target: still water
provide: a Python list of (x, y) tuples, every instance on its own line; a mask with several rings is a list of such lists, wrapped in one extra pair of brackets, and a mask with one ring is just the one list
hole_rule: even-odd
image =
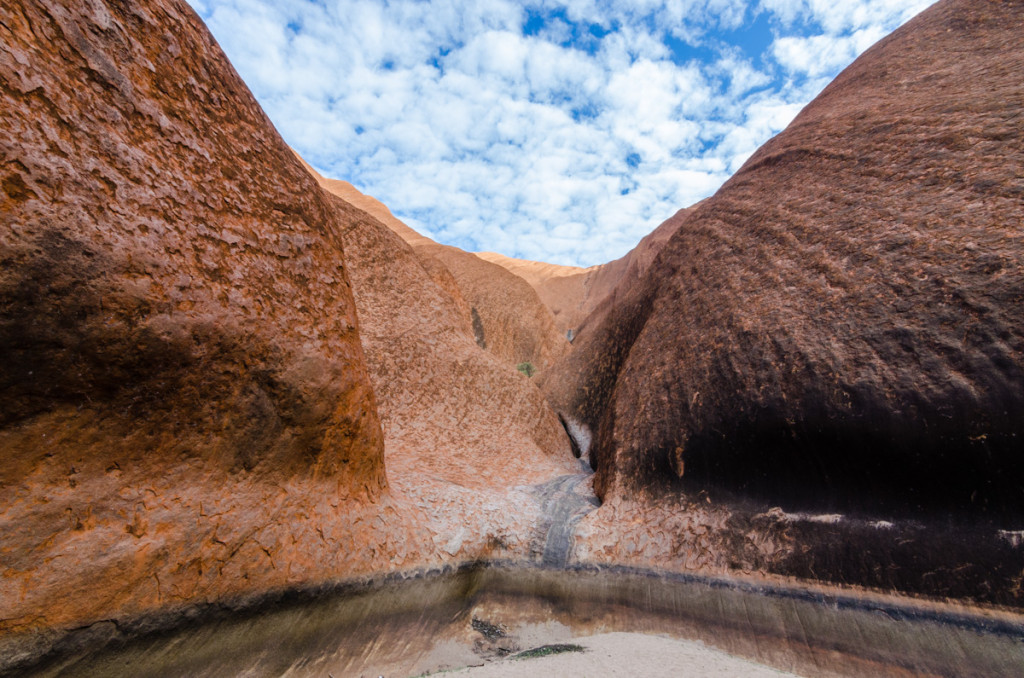
[(657, 634), (700, 641), (724, 651), (802, 675), (886, 675), (1011, 676), (1024, 672), (1024, 616), (899, 598), (818, 592), (800, 587), (612, 568), (565, 570), (492, 564), (385, 579), (321, 590), (292, 593), (240, 609), (214, 608), (193, 617), (111, 633), (105, 638), (95, 633), (68, 644), (25, 674), (39, 676), (309, 676), (341, 678), (351, 676), (411, 676), (473, 664), (532, 648), (594, 634), (621, 631)]

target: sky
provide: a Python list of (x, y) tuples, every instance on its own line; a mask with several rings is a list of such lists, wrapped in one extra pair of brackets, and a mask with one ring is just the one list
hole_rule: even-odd
[(325, 176), (346, 180), (388, 206), (396, 216), (427, 237), (471, 251), (495, 251), (509, 256), (568, 265), (589, 266), (618, 258), (679, 209), (713, 194), (761, 144), (782, 130), (821, 89), (864, 50), (930, 4), (931, 0), (584, 0), (517, 2), (508, 0), (190, 0), (287, 143)]

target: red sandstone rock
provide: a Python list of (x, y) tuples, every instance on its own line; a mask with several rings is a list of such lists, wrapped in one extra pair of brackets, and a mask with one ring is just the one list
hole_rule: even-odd
[[(0, 201), (0, 456), (0, 667), (10, 660), (11, 637), (372, 572), (493, 555), (523, 557), (541, 514), (525, 486), (569, 471), (568, 441), (531, 382), (475, 345), (466, 279), (478, 269), (431, 254), (440, 246), (404, 233), (371, 198), (325, 196), (291, 156), (201, 24), (182, 2), (156, 0), (110, 11), (102, 4), (23, 2), (0, 9)], [(735, 469), (791, 469), (793, 460), (851, 473), (849, 487), (871, 494), (855, 464), (883, 486), (919, 468), (901, 447), (822, 447), (823, 420), (838, 421), (858, 442), (924, 440), (915, 452), (940, 468), (949, 455), (967, 480), (948, 483), (954, 502), (977, 477), (1020, 488), (1012, 437), (1020, 434), (1021, 202), (1021, 4), (945, 3), (866, 55), (709, 203), (691, 213), (648, 276), (624, 275), (568, 363), (545, 382), (567, 413), (600, 428), (594, 455), (609, 504), (582, 519), (576, 555), (589, 560), (719, 572), (738, 569), (818, 578), (823, 566), (874, 571), (870, 585), (892, 589), (921, 571), (918, 550), (876, 560), (839, 558), (822, 545), (883, 544), (875, 524), (772, 510), (743, 514), (695, 492), (653, 502), (624, 495), (678, 474), (744, 491), (761, 489)], [(898, 536), (943, 552), (921, 592), (1020, 605), (1018, 554), (998, 532), (981, 557), (974, 546), (908, 527)], [(509, 343), (545, 361), (539, 322), (531, 319), (534, 344)], [(381, 423), (390, 483), (383, 480)], [(737, 438), (756, 410), (758, 427)]]
[[(521, 484), (539, 482), (555, 474), (573, 471), (569, 440), (557, 418), (534, 383), (476, 344), (458, 303), (423, 265), (424, 250), (402, 239), (395, 231), (405, 227), (413, 244), (420, 237), (402, 224), (386, 227), (381, 221), (340, 199), (334, 199), (347, 226), (343, 233), (363, 340), (386, 439), (386, 457), (389, 477), (409, 492), (438, 480), (483, 490), (506, 490), (511, 481)], [(426, 247), (457, 263), (464, 263), (459, 255), (448, 256), (448, 249), (424, 238)], [(324, 187), (336, 195), (346, 195), (335, 181), (316, 176)], [(347, 194), (348, 198), (365, 205), (365, 196)], [(465, 279), (467, 266), (456, 279)]]
[(61, 626), (324, 578), (388, 563), (388, 537), (358, 514), (388, 516), (382, 435), (359, 337), (337, 212), (291, 154), (192, 10), (175, 0), (120, 4), (15, 0), (0, 9), (0, 419), (0, 635)]
[(426, 250), (439, 244), (421, 235), (395, 217), (385, 205), (374, 198), (361, 192), (348, 182), (322, 177), (307, 163), (299, 157), (305, 168), (316, 177), (322, 188), (339, 197), (349, 204), (367, 213), (399, 235), (417, 250), (420, 262), (434, 283), (450, 296), (458, 309), (467, 331), (471, 331), (471, 310), (463, 295), (455, 278), (445, 265), (438, 260)]
[(584, 268), (565, 266), (515, 259), (491, 252), (477, 253), (478, 257), (499, 265), (527, 281), (536, 291), (544, 304), (550, 309), (559, 332), (565, 337), (571, 331), (574, 338), (599, 322), (604, 313), (594, 313), (607, 300), (614, 295), (622, 294), (637, 281), (651, 264), (661, 248), (676, 231), (693, 208), (684, 208), (642, 239), (638, 245), (621, 258), (605, 264)]
[[(533, 382), (475, 345), (470, 312), (450, 271), (408, 245), (372, 216), (322, 191), (280, 139), (192, 10), (176, 0), (155, 0), (111, 10), (100, 4), (19, 3), (0, 12), (2, 223), (0, 231), (0, 425), (0, 667), (37, 653), (62, 630), (92, 622), (172, 613), (194, 605), (369, 573), (484, 557), (528, 557), (540, 509), (526, 486), (574, 469), (565, 432)], [(384, 480), (385, 453), (394, 489)]]
[(787, 130), (762, 147), (722, 189), (689, 216), (645, 276), (544, 383), (555, 403), (593, 430), (599, 494), (669, 487), (681, 476), (683, 488), (721, 487), (744, 498), (874, 510), (959, 510), (1015, 517), (1024, 509), (1024, 256), (1024, 162), (1021, 113), (1024, 108), (1024, 6), (1019, 2), (942, 1), (865, 53), (797, 117)]
[(479, 345), (513, 365), (527, 363), (542, 371), (569, 351), (570, 345), (564, 334), (558, 331), (550, 311), (543, 303), (536, 292), (527, 282), (498, 265), (485, 261), (477, 256), (454, 247), (434, 244), (415, 248), (441, 261), (452, 274), (470, 307), (472, 328), (475, 339)]
[(549, 309), (527, 282), (500, 266), (458, 248), (437, 243), (416, 232), (391, 214), (387, 207), (375, 199), (360, 192), (347, 182), (320, 177), (321, 183), (325, 189), (376, 218), (396, 233), (411, 246), (433, 281), (451, 296), (464, 320), (465, 327), (471, 332), (478, 344), (512, 366), (529, 363), (537, 369), (543, 369), (569, 351), (569, 345), (564, 333), (557, 329)]

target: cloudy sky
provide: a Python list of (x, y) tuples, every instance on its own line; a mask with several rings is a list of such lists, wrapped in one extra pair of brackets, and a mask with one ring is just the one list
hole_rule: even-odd
[(188, 0), (205, 21), (287, 142), (326, 176), (344, 179), (388, 205), (404, 222), (436, 240), (472, 251), (490, 250), (517, 257), (584, 266), (616, 259), (673, 212), (713, 193), (766, 140), (783, 129), (807, 102), (862, 51), (930, 4), (931, 0), (590, 0), (516, 2), (504, 0)]

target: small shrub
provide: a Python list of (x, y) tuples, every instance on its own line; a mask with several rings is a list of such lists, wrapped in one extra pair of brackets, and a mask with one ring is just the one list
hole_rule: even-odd
[(531, 362), (524, 362), (517, 365), (517, 370), (522, 373), (528, 377), (532, 377), (535, 373), (535, 369)]

